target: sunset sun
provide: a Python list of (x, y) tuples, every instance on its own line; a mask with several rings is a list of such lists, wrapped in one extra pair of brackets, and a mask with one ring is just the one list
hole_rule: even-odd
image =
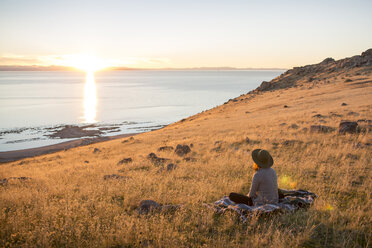
[(77, 69), (82, 70), (86, 72), (95, 72), (99, 70), (101, 70), (108, 67), (108, 65), (104, 60), (92, 55), (78, 54), (76, 55), (66, 55), (64, 58), (64, 64), (68, 66), (71, 66)]

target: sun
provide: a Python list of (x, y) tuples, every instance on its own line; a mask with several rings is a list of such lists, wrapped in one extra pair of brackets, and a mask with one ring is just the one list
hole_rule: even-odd
[(105, 68), (109, 65), (103, 60), (95, 56), (91, 55), (79, 54), (75, 54), (77, 55), (68, 55), (64, 57), (65, 64), (69, 66), (71, 66), (77, 69), (82, 70), (88, 73), (96, 72)]

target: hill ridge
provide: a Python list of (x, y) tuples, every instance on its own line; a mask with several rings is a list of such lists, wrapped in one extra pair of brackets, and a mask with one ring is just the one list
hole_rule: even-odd
[(360, 68), (366, 71), (372, 71), (372, 48), (367, 50), (360, 55), (356, 55), (351, 57), (338, 60), (337, 61), (332, 58), (326, 58), (321, 62), (317, 64), (306, 65), (299, 67), (295, 67), (283, 73), (277, 77), (268, 82), (264, 80), (259, 87), (252, 92), (263, 91), (268, 91), (281, 89), (293, 87), (297, 85), (297, 81), (302, 78), (307, 78), (308, 82), (312, 82), (315, 78), (325, 73), (332, 73), (334, 74), (346, 72), (352, 69), (356, 68)]

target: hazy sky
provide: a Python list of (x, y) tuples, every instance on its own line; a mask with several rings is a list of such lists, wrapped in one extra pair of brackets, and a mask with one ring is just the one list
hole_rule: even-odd
[(192, 67), (211, 66), (254, 67), (278, 67), (285, 68), (319, 62), (326, 57), (342, 58), (358, 54), (372, 46), (372, 0), (328, 1), (296, 1), (204, 0), (171, 0), (167, 1), (145, 0), (116, 1), (110, 0), (95, 1), (63, 0), (0, 0), (0, 64), (57, 64), (75, 54), (90, 54), (103, 59), (112, 64), (133, 67)]

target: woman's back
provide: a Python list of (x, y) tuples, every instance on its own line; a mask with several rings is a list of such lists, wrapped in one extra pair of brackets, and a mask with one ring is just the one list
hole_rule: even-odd
[(275, 170), (271, 168), (261, 168), (257, 170), (253, 177), (251, 189), (249, 195), (253, 199), (254, 205), (261, 205), (269, 203), (274, 204), (278, 203), (278, 191), (277, 176)]

